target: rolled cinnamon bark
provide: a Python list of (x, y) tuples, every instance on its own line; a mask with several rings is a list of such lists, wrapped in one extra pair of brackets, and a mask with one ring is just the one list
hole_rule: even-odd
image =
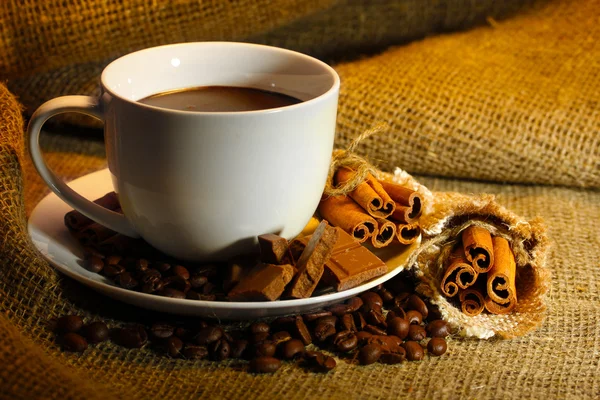
[(507, 240), (501, 237), (494, 237), (492, 240), (493, 244), (494, 262), (487, 276), (487, 296), (485, 302), (485, 308), (490, 312), (496, 314), (504, 314), (509, 313), (517, 306), (517, 296), (515, 280), (516, 278), (516, 264), (514, 255)]
[(395, 209), (391, 216), (394, 219), (406, 223), (411, 223), (417, 220), (421, 214), (423, 201), (419, 193), (403, 186), (389, 181), (379, 181), (383, 188), (393, 200), (395, 203)]
[[(65, 214), (64, 221), (66, 226), (70, 229), (74, 231), (81, 231), (93, 223), (95, 222), (76, 210), (74, 210)], [(114, 211), (120, 208), (118, 198), (115, 192), (110, 192), (93, 202), (108, 209)]]
[(462, 232), (462, 238), (465, 255), (468, 261), (470, 261), (477, 272), (481, 273), (485, 273), (489, 271), (494, 263), (494, 253), (491, 234), (487, 229), (475, 225), (471, 225)]
[(420, 226), (416, 223), (408, 223), (404, 224), (399, 222), (396, 227), (396, 237), (401, 244), (410, 244), (416, 241), (420, 234)]
[(484, 305), (485, 301), (484, 296), (480, 289), (476, 287), (471, 287), (460, 291), (459, 298), (461, 307), (461, 311), (468, 316), (474, 316), (478, 315), (482, 313), (484, 309)]
[[(353, 191), (347, 194), (353, 199), (370, 215), (376, 218), (386, 218), (391, 215), (394, 211), (395, 206), (394, 202), (376, 179), (370, 173), (364, 182), (360, 183)], [(352, 180), (355, 176), (355, 171), (348, 168), (342, 167), (337, 170), (335, 176), (335, 184), (339, 185)]]
[(322, 217), (330, 222), (333, 226), (338, 226), (351, 235), (360, 242), (364, 242), (375, 232), (377, 225), (376, 220), (365, 212), (354, 200), (347, 196), (342, 195), (338, 196), (330, 196), (325, 198), (320, 202), (318, 210)]
[(371, 241), (374, 247), (379, 248), (384, 247), (390, 244), (396, 236), (396, 226), (393, 222), (383, 218), (377, 219), (378, 228), (376, 232), (371, 236)]
[(459, 289), (466, 289), (477, 281), (478, 274), (473, 267), (467, 260), (461, 247), (457, 247), (450, 256), (447, 261), (449, 264), (444, 273), (440, 286), (443, 293), (448, 297), (454, 297), (459, 291)]

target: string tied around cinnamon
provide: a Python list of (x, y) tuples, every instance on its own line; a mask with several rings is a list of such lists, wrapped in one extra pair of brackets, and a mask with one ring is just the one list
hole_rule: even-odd
[[(359, 185), (365, 181), (370, 174), (376, 177), (379, 175), (378, 170), (364, 158), (353, 152), (361, 141), (373, 135), (378, 134), (390, 128), (386, 123), (380, 123), (365, 131), (355, 138), (345, 150), (337, 149), (333, 151), (332, 158), (324, 191), (325, 196), (332, 196), (345, 195), (353, 191)], [(351, 169), (355, 172), (352, 178), (339, 185), (334, 185), (334, 177), (338, 169), (344, 167)]]

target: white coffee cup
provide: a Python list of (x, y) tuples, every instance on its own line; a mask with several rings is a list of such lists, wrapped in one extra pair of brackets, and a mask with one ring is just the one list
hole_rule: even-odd
[[(124, 235), (142, 238), (158, 249), (177, 258), (196, 261), (217, 260), (256, 249), (256, 236), (266, 233), (275, 233), (287, 238), (297, 235), (313, 215), (323, 191), (332, 153), (340, 78), (330, 66), (306, 55), (284, 49), (244, 43), (220, 42), (201, 42), (162, 46), (138, 51), (119, 58), (107, 66), (101, 75), (101, 97), (67, 96), (53, 99), (40, 106), (32, 116), (28, 128), (30, 153), (36, 168), (49, 187), (68, 204), (95, 221)], [(39, 145), (39, 134), (44, 122), (54, 115), (74, 111), (94, 116), (104, 121), (104, 131), (109, 170), (124, 213), (119, 214), (100, 207), (73, 191), (46, 166)], [(247, 87), (268, 90), (296, 97), (301, 103), (278, 108), (243, 112), (191, 112), (161, 108), (139, 103), (139, 99), (170, 90), (214, 85)]]

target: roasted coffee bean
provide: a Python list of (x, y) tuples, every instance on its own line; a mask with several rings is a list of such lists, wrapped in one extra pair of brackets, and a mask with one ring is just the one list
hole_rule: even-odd
[(386, 335), (386, 331), (384, 329), (377, 327), (373, 325), (368, 325), (363, 329), (366, 331), (374, 335)]
[(174, 265), (176, 266), (172, 267), (171, 272), (174, 276), (178, 276), (184, 279), (185, 280), (189, 280), (190, 278), (190, 274), (187, 268), (184, 267), (180, 265)]
[(425, 330), (422, 326), (418, 325), (411, 324), (409, 327), (409, 331), (407, 337), (409, 340), (414, 341), (418, 341), (416, 342), (423, 340), (427, 336)]
[(245, 358), (249, 344), (248, 340), (242, 339), (239, 339), (232, 341), (230, 346), (231, 348), (231, 357), (234, 358)]
[(364, 293), (360, 296), (363, 301), (363, 310), (366, 311), (373, 309), (380, 311), (383, 305), (383, 301), (381, 297), (377, 293), (370, 291)]
[(154, 269), (147, 269), (149, 270), (143, 272), (141, 276), (140, 281), (144, 284), (153, 283), (162, 279), (162, 275), (161, 274), (158, 270)]
[(100, 252), (94, 248), (93, 247), (85, 246), (84, 249), (84, 258), (87, 259), (93, 256), (97, 257), (103, 260), (106, 258), (105, 254), (104, 254)]
[(384, 287), (378, 291), (378, 293), (382, 300), (384, 304), (387, 304), (393, 301), (394, 297), (394, 296), (391, 291), (390, 291)]
[(434, 337), (428, 342), (427, 347), (429, 354), (433, 356), (439, 356), (445, 353), (447, 349), (447, 344), (445, 340), (443, 338), (439, 337)]
[(149, 263), (147, 259), (142, 258), (135, 260), (135, 270), (140, 273), (146, 272), (149, 268)]
[(367, 322), (371, 325), (374, 325), (379, 327), (384, 328), (387, 326), (385, 317), (384, 316), (381, 312), (373, 309), (372, 309), (365, 313), (365, 318)]
[(342, 331), (333, 336), (333, 343), (339, 352), (347, 352), (352, 350), (356, 348), (358, 344), (358, 340), (356, 336), (352, 331), (346, 330), (347, 331)]
[(408, 310), (415, 310), (421, 313), (423, 319), (427, 318), (428, 314), (428, 309), (425, 303), (419, 296), (415, 294), (411, 294), (409, 297), (405, 308)]
[(76, 332), (80, 330), (83, 326), (83, 319), (76, 315), (69, 315), (58, 318), (56, 322), (55, 331), (59, 333), (63, 333)]
[(231, 343), (234, 339), (232, 333), (230, 332), (224, 331), (223, 336), (223, 338), (227, 340), (231, 345)]
[(172, 268), (171, 264), (163, 262), (156, 262), (158, 263), (153, 263), (153, 267), (159, 271), (159, 272), (164, 273), (168, 271)]
[(164, 347), (166, 351), (169, 356), (175, 358), (180, 356), (183, 347), (183, 343), (182, 340), (175, 336), (172, 336), (164, 340)]
[(221, 339), (223, 336), (223, 332), (222, 328), (215, 326), (209, 326), (199, 330), (199, 331), (195, 338), (197, 345), (207, 345)]
[(96, 273), (100, 273), (103, 269), (104, 267), (104, 263), (103, 259), (95, 255), (91, 255), (84, 260), (84, 266), (88, 271)]
[(306, 345), (312, 344), (312, 338), (310, 333), (301, 316), (297, 316), (294, 321), (294, 325), (295, 331), (292, 333), (298, 338)]
[(220, 270), (223, 271), (220, 268), (218, 264), (205, 264), (194, 268), (193, 271), (194, 274), (203, 275), (209, 278), (209, 279), (218, 275)]
[(422, 314), (419, 312), (415, 310), (410, 310), (406, 312), (406, 318), (409, 322), (411, 324), (415, 324), (420, 325), (422, 322)]
[(144, 293), (154, 293), (162, 290), (164, 287), (162, 280), (158, 280), (150, 283), (146, 283), (142, 285), (141, 290)]
[(426, 327), (427, 332), (429, 336), (433, 338), (436, 337), (444, 338), (449, 335), (449, 328), (447, 322), (443, 320), (434, 320), (428, 323)]
[(249, 332), (252, 334), (263, 333), (267, 333), (267, 335), (270, 331), (270, 327), (267, 323), (263, 322), (256, 322), (251, 324), (249, 328)]
[(346, 301), (346, 303), (348, 307), (348, 313), (353, 313), (357, 311), (361, 308), (363, 304), (363, 300), (359, 297), (353, 297)]
[(401, 292), (394, 297), (393, 303), (394, 307), (405, 309), (405, 308), (407, 304), (409, 296), (410, 298), (411, 293), (407, 292)]
[(155, 339), (166, 339), (174, 335), (175, 330), (175, 326), (165, 323), (155, 323), (151, 326), (150, 330), (150, 336)]
[(292, 338), (289, 332), (285, 331), (281, 331), (274, 333), (272, 336), (272, 341), (277, 345), (292, 339)]
[(350, 312), (350, 308), (347, 304), (339, 303), (341, 304), (336, 304), (327, 308), (328, 312), (329, 310), (333, 315), (337, 316), (341, 316), (346, 313)]
[(193, 344), (186, 344), (183, 350), (183, 354), (185, 358), (190, 359), (203, 359), (207, 357), (208, 355), (208, 351), (206, 347), (204, 346), (197, 345)]
[(382, 349), (382, 351), (393, 351), (399, 347), (402, 342), (397, 336), (374, 335), (366, 339), (365, 343), (368, 344), (374, 343), (379, 345)]
[(257, 356), (274, 356), (276, 352), (276, 344), (269, 340), (266, 340), (254, 346), (254, 355)]
[(356, 333), (356, 335), (359, 345), (365, 344), (368, 339), (369, 338), (373, 336), (374, 335), (366, 331), (360, 331)]
[(196, 289), (200, 288), (205, 284), (208, 282), (208, 278), (206, 276), (202, 275), (193, 274), (190, 278), (189, 280), (192, 287), (192, 288)]
[(249, 338), (250, 343), (254, 344), (258, 344), (270, 339), (270, 334), (266, 332), (260, 332), (255, 334), (251, 334)]
[(321, 352), (315, 351), (306, 351), (304, 357), (304, 365), (312, 370), (316, 372), (327, 372), (335, 368), (337, 362), (331, 357), (326, 355)]
[(314, 322), (314, 326), (316, 326), (320, 324), (329, 324), (335, 326), (339, 318), (333, 315), (328, 315), (330, 316), (324, 316), (318, 319)]
[(185, 299), (186, 296), (185, 296), (184, 292), (181, 291), (174, 288), (166, 287), (159, 292), (160, 296), (166, 297), (180, 299)]
[(180, 276), (176, 275), (174, 275), (164, 279), (163, 281), (165, 285), (171, 288), (173, 288), (182, 292), (185, 294), (186, 293), (191, 289), (191, 285), (188, 280), (185, 279)]
[(111, 255), (105, 258), (105, 264), (108, 265), (115, 265), (119, 264), (122, 259), (122, 257), (118, 255)]
[(355, 325), (358, 331), (361, 331), (368, 325), (363, 316), (362, 313), (358, 312), (356, 312), (352, 314), (353, 316)]
[(116, 329), (112, 334), (112, 338), (114, 342), (124, 347), (131, 348), (141, 348), (147, 341), (147, 334), (145, 330), (142, 326), (137, 325), (133, 325), (128, 327)]
[(107, 326), (104, 322), (100, 321), (95, 321), (90, 323), (83, 327), (82, 333), (86, 338), (89, 343), (94, 344), (100, 343), (106, 341), (110, 337), (110, 332)]
[(393, 307), (388, 313), (388, 317), (391, 313), (392, 317), (387, 318), (389, 319), (393, 318), (393, 316), (399, 317), (405, 319), (406, 319), (406, 313), (404, 309), (399, 307)]
[(358, 357), (359, 361), (362, 365), (367, 365), (372, 364), (378, 361), (382, 353), (381, 346), (375, 343), (371, 343), (366, 345), (360, 349)]
[(226, 339), (222, 338), (213, 342), (209, 346), (209, 354), (212, 360), (219, 361), (227, 360), (230, 356), (231, 350), (229, 343)]
[(215, 284), (209, 281), (202, 286), (202, 294), (209, 295), (207, 294), (212, 294), (215, 292), (216, 288)]
[[(193, 332), (190, 328), (179, 326), (181, 327), (176, 327), (173, 333), (173, 335), (183, 340), (184, 341), (194, 341), (197, 332)], [(197, 330), (202, 329), (200, 326)]]
[(406, 352), (406, 358), (410, 361), (418, 361), (422, 360), (424, 356), (424, 352), (422, 346), (418, 342), (414, 341), (407, 341), (402, 345)]
[(293, 359), (298, 357), (304, 354), (305, 347), (302, 341), (298, 339), (292, 339), (285, 342), (280, 345), (280, 352), (281, 356), (285, 359)]
[(391, 351), (386, 351), (382, 353), (378, 361), (385, 364), (397, 364), (403, 362), (406, 358), (406, 352), (403, 347), (399, 347)]
[(138, 281), (133, 277), (131, 273), (127, 272), (124, 272), (118, 275), (116, 280), (120, 286), (126, 289), (131, 290), (132, 290), (138, 286)]
[(326, 322), (319, 322), (315, 327), (314, 332), (314, 336), (316, 340), (322, 342), (326, 340), (329, 337), (335, 334), (336, 333), (335, 324), (333, 324)]
[(63, 350), (71, 352), (82, 352), (86, 350), (88, 346), (86, 339), (82, 336), (76, 333), (72, 332), (67, 332), (62, 338), (62, 346)]
[(317, 311), (315, 312), (302, 315), (303, 318), (306, 323), (309, 323), (323, 317), (331, 316), (333, 314), (329, 311), (321, 310), (323, 311)]
[(340, 321), (341, 330), (347, 330), (352, 332), (356, 332), (357, 330), (356, 326), (354, 322), (354, 318), (352, 314), (347, 313), (343, 315)]
[(251, 360), (249, 366), (251, 372), (260, 373), (273, 373), (277, 371), (281, 366), (281, 362), (278, 358), (263, 356), (261, 357), (257, 357)]
[(193, 290), (189, 290), (185, 295), (186, 295), (186, 299), (195, 300), (209, 300), (206, 298), (211, 297), (216, 297), (213, 295), (203, 295)]
[(394, 335), (402, 339), (406, 338), (409, 332), (410, 325), (408, 321), (402, 318), (396, 317), (391, 319), (388, 323), (387, 330), (388, 335)]
[(109, 264), (105, 266), (103, 270), (104, 275), (110, 278), (114, 278), (120, 274), (124, 273), (126, 269), (122, 266), (118, 264)]

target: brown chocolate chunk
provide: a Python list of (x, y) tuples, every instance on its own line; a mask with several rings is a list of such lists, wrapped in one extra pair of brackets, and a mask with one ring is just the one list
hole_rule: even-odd
[(260, 249), (260, 258), (262, 262), (273, 264), (288, 264), (292, 263), (292, 257), (288, 245), (288, 241), (284, 238), (274, 234), (264, 234), (257, 237)]
[(279, 298), (283, 292), (286, 286), (292, 279), (294, 272), (294, 268), (290, 265), (277, 265), (260, 263), (231, 290), (228, 295), (229, 299), (233, 301), (273, 301)]
[(323, 275), (324, 267), (332, 252), (339, 235), (338, 230), (329, 226), (326, 221), (322, 221), (312, 235), (300, 257), (296, 266), (298, 271), (291, 284), (288, 292), (290, 297), (295, 298), (305, 298), (310, 297)]

